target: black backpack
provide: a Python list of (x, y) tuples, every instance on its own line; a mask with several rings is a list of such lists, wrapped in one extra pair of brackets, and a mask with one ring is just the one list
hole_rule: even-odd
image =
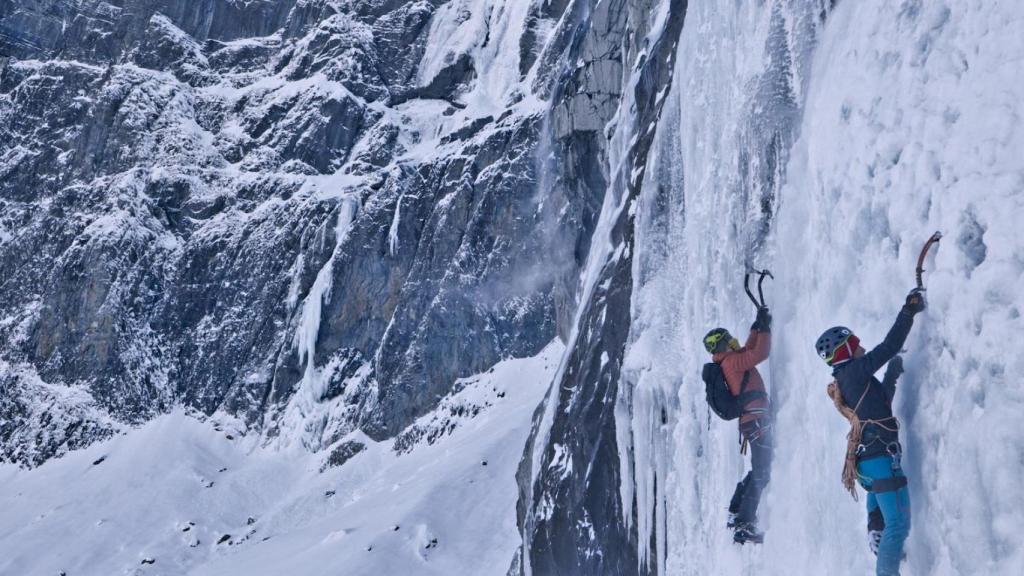
[(733, 396), (729, 389), (725, 376), (720, 364), (713, 362), (704, 364), (702, 375), (706, 388), (706, 399), (711, 409), (723, 420), (734, 420), (742, 414), (744, 405), (757, 398), (768, 396), (764, 391), (746, 391), (750, 374), (749, 370), (745, 372), (740, 387), (740, 392), (739, 396)]

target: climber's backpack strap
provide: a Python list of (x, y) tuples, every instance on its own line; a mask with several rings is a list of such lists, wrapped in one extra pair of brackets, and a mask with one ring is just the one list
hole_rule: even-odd
[(702, 376), (706, 387), (706, 400), (712, 410), (721, 418), (725, 420), (733, 420), (741, 416), (746, 405), (755, 400), (769, 397), (764, 390), (746, 390), (750, 377), (750, 370), (746, 371), (741, 382), (739, 395), (733, 397), (720, 364), (713, 362), (704, 364)]
[[(716, 362), (709, 362), (704, 365), (702, 375), (705, 384), (706, 398), (709, 407), (723, 420), (734, 420), (742, 414), (742, 405), (737, 397), (732, 395), (728, 387), (724, 372), (720, 364)], [(741, 389), (745, 388), (749, 376), (745, 374)]]
[(762, 390), (754, 390), (748, 391), (746, 390), (750, 376), (750, 372), (749, 370), (744, 373), (742, 381), (741, 380), (740, 392), (736, 398), (741, 410), (748, 404), (753, 401), (760, 399), (767, 399), (768, 397), (767, 393)]

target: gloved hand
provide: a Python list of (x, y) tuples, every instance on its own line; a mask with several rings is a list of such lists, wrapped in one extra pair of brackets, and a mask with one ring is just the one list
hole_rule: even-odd
[(771, 315), (767, 306), (758, 307), (757, 315), (755, 320), (751, 327), (751, 330), (761, 332), (770, 332), (770, 330), (772, 319)]
[(890, 379), (890, 372), (894, 380), (904, 373), (903, 360), (901, 355), (897, 354), (888, 362), (886, 371), (885, 380)]
[(915, 288), (908, 294), (903, 310), (912, 315), (919, 313), (925, 310), (927, 306), (923, 289)]

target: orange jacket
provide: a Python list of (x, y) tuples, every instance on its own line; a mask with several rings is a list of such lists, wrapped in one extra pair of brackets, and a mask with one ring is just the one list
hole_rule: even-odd
[[(771, 346), (771, 335), (767, 332), (751, 331), (747, 341), (744, 346), (737, 350), (729, 350), (713, 355), (713, 361), (718, 362), (721, 366), (731, 393), (735, 396), (739, 395), (744, 373), (749, 370), (750, 374), (745, 391), (766, 391), (763, 380), (755, 366), (768, 358)], [(740, 423), (751, 421), (762, 416), (760, 409), (767, 410), (769, 403), (766, 398), (759, 398), (751, 401), (743, 407), (744, 411), (740, 418)], [(751, 414), (748, 410), (758, 410)]]

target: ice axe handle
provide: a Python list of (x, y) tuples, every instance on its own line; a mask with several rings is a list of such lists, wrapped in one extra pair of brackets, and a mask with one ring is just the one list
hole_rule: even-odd
[(759, 298), (761, 303), (761, 307), (765, 307), (765, 299), (763, 293), (763, 284), (765, 277), (771, 277), (774, 281), (774, 277), (768, 269), (764, 269), (764, 270), (760, 272), (760, 277), (758, 283), (758, 290)]
[(924, 270), (923, 265), (928, 253), (933, 245), (938, 243), (941, 240), (942, 236), (941, 232), (936, 231), (928, 240), (923, 247), (919, 256), (917, 266), (915, 271), (917, 288), (924, 291), (923, 279), (922, 277)]
[[(756, 307), (761, 308), (765, 306), (765, 302), (763, 292), (763, 282), (766, 276), (774, 279), (774, 278), (769, 270), (765, 269), (766, 270), (753, 270), (749, 271), (745, 274), (744, 285), (745, 291), (749, 298)], [(760, 277), (758, 283), (758, 292), (759, 300), (755, 297), (749, 286), (750, 277), (752, 273), (757, 273)]]
[(752, 302), (755, 306), (759, 306), (758, 302), (750, 289), (749, 285), (749, 281), (751, 273), (747, 272), (745, 275), (744, 284), (745, 291), (748, 297)]

